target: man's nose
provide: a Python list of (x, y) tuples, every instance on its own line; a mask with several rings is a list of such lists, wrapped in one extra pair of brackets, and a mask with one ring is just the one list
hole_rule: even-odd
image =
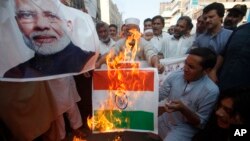
[(51, 25), (50, 26), (50, 22), (48, 18), (42, 16), (38, 16), (36, 24), (36, 27), (41, 30), (48, 30), (49, 29)]
[(217, 116), (221, 117), (224, 116), (223, 111), (221, 107), (220, 107), (215, 111), (217, 112), (215, 112)]

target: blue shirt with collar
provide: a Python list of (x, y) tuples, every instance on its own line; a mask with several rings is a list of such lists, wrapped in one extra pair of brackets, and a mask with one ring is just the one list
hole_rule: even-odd
[(211, 35), (210, 33), (206, 32), (202, 34), (199, 35), (194, 42), (193, 47), (206, 47), (211, 49), (217, 53), (218, 54), (219, 54), (224, 50), (224, 46), (225, 47), (228, 40), (232, 32), (233, 31), (223, 28), (221, 28), (219, 32), (215, 35)]
[[(160, 88), (159, 95), (160, 100), (167, 98), (170, 100), (180, 100), (192, 111), (198, 115), (200, 119), (200, 123), (199, 127), (202, 128), (206, 123), (210, 115), (213, 110), (218, 98), (219, 94), (219, 90), (216, 84), (206, 75), (202, 76), (200, 79), (188, 83), (184, 78), (184, 74), (183, 70), (179, 70), (171, 73)], [(182, 114), (178, 111), (175, 112), (169, 113), (166, 112), (159, 117), (158, 120), (159, 131), (159, 135), (165, 139), (163, 140), (171, 140), (174, 138), (182, 141), (186, 141), (191, 140), (192, 136), (200, 129), (190, 124)]]

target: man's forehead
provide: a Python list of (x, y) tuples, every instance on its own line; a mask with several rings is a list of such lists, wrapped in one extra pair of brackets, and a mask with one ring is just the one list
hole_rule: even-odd
[(57, 8), (56, 9), (56, 4), (51, 0), (15, 0), (16, 4), (17, 11), (18, 10), (34, 10), (49, 11), (55, 13)]
[(127, 26), (126, 24), (127, 28), (137, 28), (138, 26), (139, 25), (131, 24), (127, 24)]

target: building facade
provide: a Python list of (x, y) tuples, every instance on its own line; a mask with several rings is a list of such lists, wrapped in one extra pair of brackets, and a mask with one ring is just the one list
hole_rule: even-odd
[(117, 7), (118, 6), (114, 4), (112, 0), (99, 0), (100, 2), (100, 9), (101, 21), (103, 21), (109, 24), (116, 24), (119, 28), (123, 24), (122, 19), (122, 15), (119, 11)]
[(164, 17), (165, 21), (165, 26), (164, 30), (166, 31), (171, 25), (176, 24), (176, 22), (180, 16), (185, 15), (190, 17), (193, 19), (193, 23), (194, 25), (196, 24), (196, 20), (202, 13), (203, 8), (207, 5), (213, 2), (219, 2), (224, 4), (226, 10), (232, 8), (234, 5), (239, 4), (246, 4), (248, 9), (246, 15), (243, 20), (243, 22), (245, 22), (250, 21), (250, 14), (249, 16), (250, 8), (250, 0), (173, 0), (170, 2), (166, 2), (160, 3), (160, 14)]

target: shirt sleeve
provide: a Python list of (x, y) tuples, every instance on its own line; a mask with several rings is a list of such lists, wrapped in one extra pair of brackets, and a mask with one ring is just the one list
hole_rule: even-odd
[(171, 87), (171, 82), (173, 79), (173, 74), (175, 73), (173, 73), (169, 74), (169, 75), (165, 80), (163, 83), (164, 84), (160, 86), (159, 91), (159, 101), (161, 101), (168, 97), (170, 93)]
[(205, 124), (206, 126), (207, 121), (209, 118), (214, 109), (215, 105), (216, 105), (219, 93), (219, 89), (217, 88), (216, 90), (215, 88), (210, 90), (208, 89), (204, 89), (204, 91), (207, 91), (206, 94), (207, 92), (206, 96), (202, 96), (200, 101), (199, 102), (197, 109), (198, 107), (198, 109), (196, 113), (200, 118), (200, 128), (204, 128)]
[(145, 54), (146, 59), (150, 65), (151, 63), (151, 58), (155, 55), (157, 55), (157, 50), (153, 47), (151, 43), (142, 38), (141, 38), (140, 42), (142, 42), (140, 44), (142, 48), (143, 46), (144, 52), (144, 56)]

